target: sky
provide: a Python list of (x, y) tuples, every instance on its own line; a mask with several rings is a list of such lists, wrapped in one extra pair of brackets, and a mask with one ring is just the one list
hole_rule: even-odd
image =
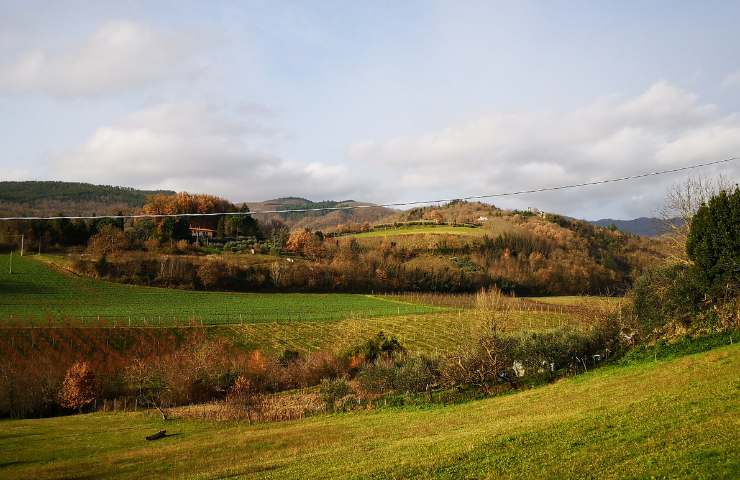
[[(234, 201), (254, 201), (295, 195), (315, 200), (354, 200), (384, 203), (460, 197), (599, 180), (740, 156), (740, 1), (679, 2), (525, 1), (296, 1), (0, 1), (0, 180), (60, 180), (218, 194)], [(687, 178), (685, 173), (597, 187), (498, 199), (496, 205), (509, 208), (536, 208), (582, 218), (627, 218), (656, 215), (668, 187)], [(707, 176), (722, 174), (732, 182), (740, 180), (740, 160), (692, 173)]]

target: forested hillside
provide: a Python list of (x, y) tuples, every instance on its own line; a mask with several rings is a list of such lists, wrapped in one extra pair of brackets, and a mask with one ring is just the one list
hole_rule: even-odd
[(54, 215), (62, 212), (68, 215), (100, 215), (136, 209), (140, 209), (145, 203), (147, 198), (154, 194), (174, 194), (175, 192), (162, 190), (150, 191), (124, 187), (72, 182), (46, 181), (13, 181), (11, 182), (0, 182), (0, 214), (25, 216), (34, 215)]

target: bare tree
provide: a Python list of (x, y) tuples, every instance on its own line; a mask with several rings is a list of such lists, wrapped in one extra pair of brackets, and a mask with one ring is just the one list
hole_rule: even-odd
[(665, 202), (658, 212), (661, 218), (669, 228), (670, 232), (668, 238), (670, 245), (669, 258), (673, 261), (684, 263), (688, 261), (685, 248), (688, 233), (692, 219), (699, 207), (721, 191), (729, 189), (732, 185), (728, 178), (722, 175), (714, 177), (705, 177), (701, 176), (691, 177), (682, 182), (672, 185), (666, 193)]
[(164, 421), (168, 420), (168, 414), (164, 407), (164, 399), (169, 389), (169, 387), (161, 372), (155, 367), (141, 359), (136, 359), (125, 369), (125, 378), (137, 390), (137, 398), (141, 405), (154, 407), (160, 414)]
[(239, 375), (226, 398), (226, 403), (238, 413), (244, 413), (247, 417), (251, 425), (253, 418), (259, 418), (264, 407), (265, 397), (254, 382), (247, 378)]
[(479, 323), (484, 326), (487, 330), (495, 333), (501, 328), (506, 328), (512, 309), (509, 300), (497, 287), (486, 289), (482, 289), (476, 294), (474, 314), (478, 317)]
[(483, 328), (478, 338), (471, 342), (462, 342), (455, 351), (448, 355), (442, 365), (440, 371), (442, 383), (448, 386), (471, 385), (486, 388), (497, 381), (499, 374), (506, 371), (511, 362), (508, 353), (508, 340), (500, 333), (502, 328), (510, 327), (512, 308), (510, 301), (499, 289), (482, 289), (476, 296), (476, 305), (473, 313), (482, 324)]

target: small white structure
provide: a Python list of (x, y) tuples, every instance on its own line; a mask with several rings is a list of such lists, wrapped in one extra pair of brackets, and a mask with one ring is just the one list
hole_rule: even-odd
[(488, 217), (484, 216), (480, 216), (479, 218), (478, 216), (477, 222), (482, 223), (488, 221)]
[(546, 214), (545, 212), (538, 209), (538, 208), (533, 207), (529, 207), (528, 206), (527, 211), (539, 217), (544, 218), (545, 218)]

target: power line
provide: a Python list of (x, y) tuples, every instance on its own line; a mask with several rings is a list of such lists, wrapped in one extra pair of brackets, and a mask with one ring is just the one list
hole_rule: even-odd
[(500, 193), (487, 194), (453, 198), (377, 204), (306, 208), (241, 212), (199, 213), (173, 214), (144, 214), (122, 215), (82, 216), (23, 217), (0, 217), (0, 221), (43, 220), (59, 220), (63, 219), (74, 220), (119, 219), (164, 218), (190, 217), (229, 216), (241, 216), (265, 214), (294, 213), (302, 213), (323, 211), (350, 210), (368, 208), (391, 207), (397, 207), (451, 202), (457, 200), (476, 200), (564, 190), (604, 184), (620, 182), (690, 170), (703, 167), (727, 163), (734, 161), (740, 157), (733, 157), (725, 159), (670, 169), (614, 178), (580, 183)]

